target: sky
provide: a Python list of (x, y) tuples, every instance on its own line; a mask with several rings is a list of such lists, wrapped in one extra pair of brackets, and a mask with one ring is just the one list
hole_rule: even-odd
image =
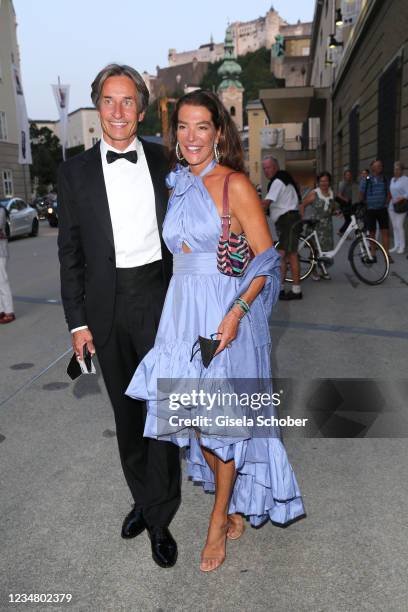
[[(70, 112), (82, 106), (90, 106), (90, 83), (103, 66), (113, 61), (130, 64), (142, 73), (145, 69), (152, 74), (156, 74), (156, 66), (164, 67), (168, 65), (167, 57), (169, 48), (174, 48), (178, 51), (186, 51), (208, 42), (212, 33), (215, 42), (223, 41), (228, 22), (247, 21), (265, 15), (272, 2), (265, 0), (205, 0), (201, 1), (159, 0), (13, 0), (18, 22), (17, 33), (21, 56), (21, 71), (29, 119), (57, 119), (57, 111), (50, 84), (57, 82), (57, 77), (71, 86), (69, 108)], [(298, 19), (312, 22), (315, 0), (275, 0), (272, 5), (287, 22), (295, 24)]]

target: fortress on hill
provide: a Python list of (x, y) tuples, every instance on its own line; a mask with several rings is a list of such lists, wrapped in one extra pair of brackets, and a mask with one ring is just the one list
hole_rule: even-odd
[[(281, 18), (271, 5), (270, 10), (262, 17), (246, 22), (235, 22), (230, 24), (229, 28), (232, 34), (235, 56), (242, 56), (249, 52), (253, 52), (262, 47), (271, 48), (275, 41), (275, 37), (279, 34), (282, 27), (288, 25), (286, 21)], [(169, 49), (168, 59), (170, 67), (194, 62), (208, 62), (213, 63), (223, 59), (224, 55), (224, 42), (218, 43), (214, 43), (211, 36), (210, 42), (202, 45), (197, 49), (189, 51), (177, 52), (175, 48)]]

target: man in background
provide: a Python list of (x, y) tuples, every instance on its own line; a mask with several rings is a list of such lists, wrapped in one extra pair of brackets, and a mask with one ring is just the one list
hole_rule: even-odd
[[(262, 166), (265, 176), (269, 179), (268, 190), (265, 198), (262, 202), (263, 207), (270, 212), (270, 222), (275, 225), (279, 238), (278, 250), (281, 256), (281, 290), (279, 296), (279, 300), (302, 300), (302, 295), (300, 283), (300, 268), (298, 254), (298, 242), (301, 229), (301, 219), (298, 208), (300, 198), (296, 184), (289, 173), (280, 169), (278, 160), (271, 156), (263, 158)], [(284, 286), (288, 262), (291, 269), (293, 283), (290, 291), (285, 293)]]
[[(370, 173), (367, 178), (363, 178), (360, 182), (360, 201), (366, 202), (367, 208), (365, 226), (369, 233), (370, 237), (375, 238), (377, 226), (380, 228), (382, 244), (388, 254), (389, 248), (389, 228), (388, 203), (391, 197), (389, 190), (389, 185), (387, 180), (383, 173), (383, 164), (381, 160), (374, 160), (370, 166)], [(391, 264), (393, 259), (389, 256)]]

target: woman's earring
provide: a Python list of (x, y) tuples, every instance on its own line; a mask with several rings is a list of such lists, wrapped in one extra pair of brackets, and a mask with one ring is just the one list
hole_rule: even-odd
[(219, 151), (218, 144), (217, 142), (214, 142), (214, 157), (217, 163), (221, 162), (220, 161), (220, 155)]
[(184, 159), (184, 158), (181, 152), (179, 143), (177, 141), (176, 145), (176, 149), (175, 150), (177, 159), (180, 161), (183, 161)]

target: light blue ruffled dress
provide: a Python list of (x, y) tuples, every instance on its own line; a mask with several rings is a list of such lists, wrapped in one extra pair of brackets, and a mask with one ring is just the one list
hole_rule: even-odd
[[(144, 435), (175, 443), (184, 448), (188, 474), (194, 481), (201, 482), (206, 491), (214, 491), (214, 477), (206, 462), (194, 429), (169, 424), (168, 400), (164, 410), (159, 391), (160, 381), (200, 381), (202, 388), (213, 390), (232, 381), (247, 382), (253, 387), (255, 381), (270, 381), (270, 340), (268, 318), (280, 288), (279, 256), (273, 248), (254, 258), (241, 278), (223, 275), (217, 270), (216, 253), (221, 227), (220, 215), (201, 178), (215, 166), (214, 160), (204, 170), (200, 176), (193, 175), (188, 168), (179, 165), (167, 178), (168, 187), (173, 189), (163, 227), (163, 237), (174, 258), (174, 267), (154, 346), (140, 363), (126, 391), (128, 396), (146, 401), (147, 413)], [(290, 464), (277, 427), (269, 427), (269, 436), (254, 434), (254, 428), (246, 426), (232, 428), (200, 424), (200, 442), (223, 460), (234, 459), (237, 473), (229, 509), (230, 513), (238, 512), (248, 517), (253, 526), (258, 526), (269, 519), (279, 524), (284, 525), (304, 515), (305, 511), (297, 481)], [(267, 276), (266, 284), (251, 306), (250, 313), (241, 320), (237, 337), (229, 348), (216, 355), (206, 370), (199, 353), (191, 360), (192, 347), (199, 334), (207, 338), (216, 331), (221, 321), (235, 299), (244, 292), (254, 278), (260, 275)], [(182, 409), (182, 413), (192, 417), (209, 415), (208, 406), (194, 404)], [(238, 404), (231, 408), (233, 418), (248, 414), (248, 409)], [(182, 251), (183, 242), (191, 249), (190, 254)], [(276, 414), (274, 408), (270, 406), (271, 413)]]

